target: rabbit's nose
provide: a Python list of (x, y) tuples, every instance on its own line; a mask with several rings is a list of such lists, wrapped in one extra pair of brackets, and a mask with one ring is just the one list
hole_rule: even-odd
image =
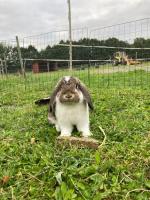
[(66, 94), (65, 97), (67, 99), (72, 99), (73, 98), (73, 94)]

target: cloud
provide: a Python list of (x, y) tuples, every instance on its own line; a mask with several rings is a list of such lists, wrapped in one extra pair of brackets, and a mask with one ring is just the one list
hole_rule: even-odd
[[(22, 37), (26, 35), (30, 35), (37, 34), (54, 30), (59, 30), (68, 28), (68, 23), (67, 12), (68, 14), (67, 5), (67, 0), (11, 0), (0, 0), (0, 35), (0, 39), (14, 38), (16, 34)], [(85, 0), (72, 0), (72, 23), (74, 27), (98, 27), (105, 26), (113, 24), (137, 19), (147, 17), (149, 16), (149, 12), (150, 2), (149, 0), (112, 0), (104, 0), (106, 1), (96, 0), (91, 1)]]
[[(131, 0), (133, 1), (127, 0), (120, 0), (112, 1), (114, 0), (98, 1), (92, 1), (82, 0), (79, 7), (79, 1), (73, 1), (74, 8), (73, 12), (74, 16), (74, 20), (75, 19), (78, 17), (79, 21), (83, 23), (88, 26), (105, 26), (113, 24), (137, 19), (147, 17), (149, 16), (149, 11), (150, 1), (146, 0)], [(77, 20), (75, 20), (74, 21), (75, 24), (78, 24)], [(91, 16), (97, 15), (97, 17), (95, 18)]]

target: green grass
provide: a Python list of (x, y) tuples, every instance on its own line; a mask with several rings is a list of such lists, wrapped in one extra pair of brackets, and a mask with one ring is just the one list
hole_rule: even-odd
[[(90, 73), (90, 83), (88, 80), (89, 75), (87, 71), (74, 72), (74, 74), (82, 79), (89, 86), (94, 102), (95, 111), (90, 114), (92, 136), (102, 142), (104, 137), (98, 126), (103, 128), (107, 136), (106, 143), (97, 151), (90, 149), (79, 149), (76, 147), (63, 147), (55, 146), (55, 141), (58, 135), (55, 129), (47, 123), (47, 107), (37, 107), (33, 102), (39, 98), (47, 96), (50, 92), (59, 77), (67, 72), (34, 75), (28, 74), (26, 80), (12, 75), (8, 78), (0, 79), (0, 87), (1, 91), (0, 100), (0, 177), (0, 200), (14, 199), (19, 200), (23, 199), (44, 200), (52, 199), (59, 200), (80, 200), (84, 199), (91, 200), (98, 200), (102, 199), (109, 200), (119, 200), (123, 199), (132, 200), (146, 200), (150, 199), (150, 111), (149, 74), (141, 71), (125, 73), (119, 73), (108, 75), (101, 75), (94, 73)], [(31, 145), (31, 138), (35, 138), (36, 142)], [(3, 181), (8, 176), (9, 180)], [(108, 85), (111, 88), (107, 89)]]

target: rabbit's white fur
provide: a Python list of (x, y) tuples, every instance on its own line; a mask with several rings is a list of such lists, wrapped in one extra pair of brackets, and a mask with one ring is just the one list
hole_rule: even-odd
[(55, 125), (57, 130), (61, 132), (61, 136), (71, 136), (72, 130), (73, 130), (73, 126), (75, 125), (78, 131), (82, 132), (83, 137), (87, 137), (91, 135), (89, 128), (89, 108), (87, 103), (85, 101), (84, 103), (84, 98), (81, 92), (79, 94), (80, 99), (79, 103), (75, 104), (64, 104), (59, 101), (59, 96), (56, 96), (56, 113), (55, 111), (57, 121), (56, 121)]

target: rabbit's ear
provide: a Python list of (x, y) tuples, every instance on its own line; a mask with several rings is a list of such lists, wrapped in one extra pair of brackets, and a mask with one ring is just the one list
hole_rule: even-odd
[(51, 95), (50, 100), (49, 109), (54, 115), (55, 111), (56, 99), (56, 97), (58, 93), (58, 91), (59, 93), (62, 87), (63, 81), (63, 79), (61, 79), (57, 84), (54, 90)]
[(94, 110), (93, 104), (91, 99), (90, 92), (89, 94), (88, 90), (84, 84), (80, 82), (82, 81), (78, 80), (78, 87), (79, 89), (82, 93), (84, 97), (84, 98), (88, 104), (89, 108), (92, 110)]

